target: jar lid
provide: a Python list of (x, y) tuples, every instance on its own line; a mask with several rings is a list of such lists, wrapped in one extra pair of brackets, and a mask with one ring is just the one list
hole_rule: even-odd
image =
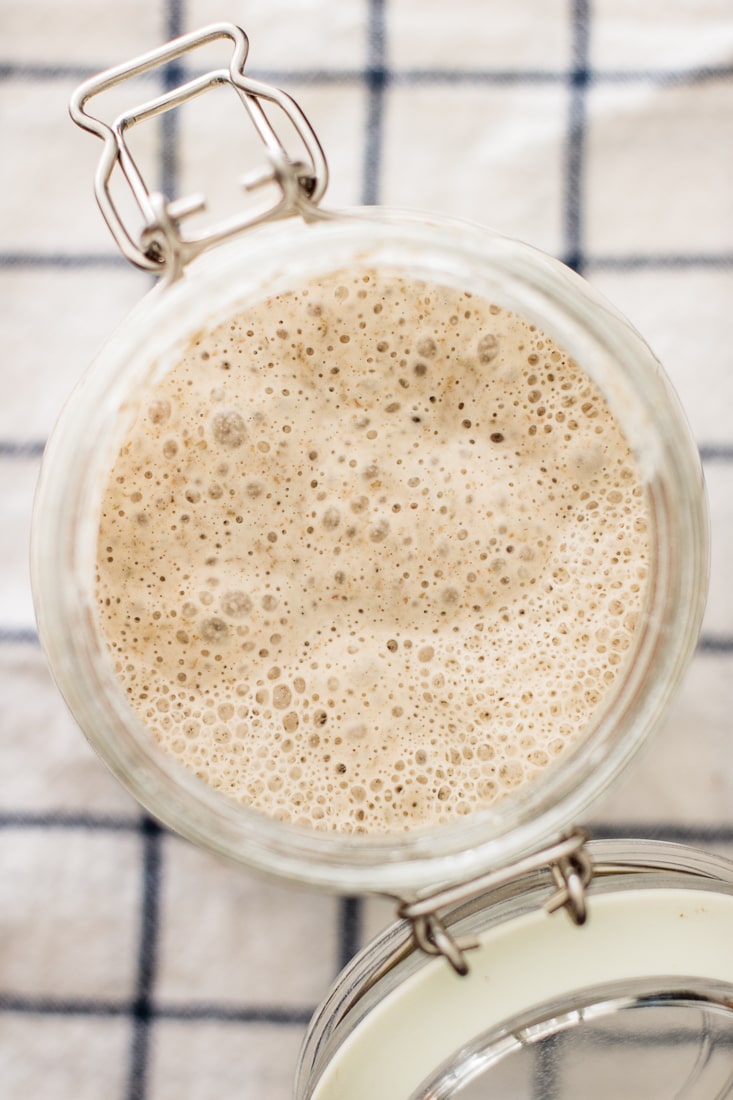
[(589, 892), (589, 921), (581, 928), (536, 908), (544, 876), (531, 875), (455, 911), (447, 920), (452, 932), (478, 936), (468, 976), (458, 978), (442, 960), (430, 960), (410, 948), (404, 925), (393, 925), (361, 953), (343, 973), (311, 1024), (301, 1055), (296, 1100), (373, 1100), (447, 1100), (497, 1096), (559, 1098), (642, 1096), (647, 1100), (727, 1097), (733, 1087), (733, 863), (688, 848), (660, 843), (614, 841), (589, 844), (597, 873)]

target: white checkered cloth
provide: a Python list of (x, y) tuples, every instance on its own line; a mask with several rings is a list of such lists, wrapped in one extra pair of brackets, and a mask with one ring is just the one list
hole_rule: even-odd
[[(65, 114), (69, 95), (80, 79), (215, 19), (243, 24), (251, 39), (250, 71), (285, 86), (310, 116), (330, 157), (332, 206), (377, 202), (469, 217), (533, 243), (573, 263), (628, 314), (659, 354), (683, 400), (706, 463), (713, 531), (711, 595), (703, 638), (673, 712), (651, 748), (597, 811), (596, 833), (669, 837), (730, 853), (733, 849), (733, 585), (733, 9), (727, 0), (340, 0), (218, 0), (128, 0), (117, 7), (98, 0), (3, 0), (0, 43), (0, 299), (3, 305), (0, 422), (0, 700), (0, 1078), (3, 1097), (70, 1100), (286, 1100), (306, 1019), (347, 957), (390, 916), (383, 901), (349, 902), (271, 883), (223, 865), (149, 823), (89, 750), (52, 685), (36, 638), (27, 569), (29, 515), (43, 444), (64, 398), (97, 348), (149, 285), (118, 258), (90, 196), (98, 144), (74, 129)], [(208, 156), (225, 164), (214, 127), (194, 139), (181, 129), (175, 151), (181, 180)]]

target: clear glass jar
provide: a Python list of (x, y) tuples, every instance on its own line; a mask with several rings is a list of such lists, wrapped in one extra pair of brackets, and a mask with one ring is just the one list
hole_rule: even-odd
[[(162, 822), (193, 841), (230, 858), (282, 876), (343, 891), (382, 891), (403, 896), (429, 884), (462, 880), (517, 859), (579, 820), (658, 724), (694, 649), (703, 610), (707, 578), (707, 522), (700, 461), (677, 400), (651, 351), (630, 325), (584, 281), (558, 262), (527, 246), (472, 225), (366, 208), (306, 224), (296, 218), (249, 230), (242, 237), (193, 261), (182, 280), (153, 290), (107, 344), (68, 402), (47, 448), (34, 513), (32, 567), (39, 630), (54, 676), (83, 732), (126, 787)], [(306, 280), (345, 268), (374, 267), (468, 291), (524, 316), (553, 338), (599, 386), (636, 457), (646, 490), (651, 520), (651, 580), (643, 619), (625, 675), (574, 751), (519, 793), (453, 824), (381, 836), (339, 835), (283, 823), (238, 805), (206, 786), (158, 748), (125, 699), (100, 632), (95, 605), (95, 555), (102, 491), (144, 384), (165, 374), (197, 331), (219, 324), (248, 304), (294, 289)]]
[(430, 1100), (551, 1097), (555, 1100), (615, 1100), (621, 1094), (632, 1100), (708, 1100), (730, 1096), (733, 1089), (733, 945), (729, 934), (733, 920), (733, 863), (683, 846), (645, 841), (589, 843), (597, 873), (589, 890), (590, 920), (585, 928), (575, 928), (560, 914), (548, 915), (542, 907), (550, 876), (532, 873), (457, 908), (445, 920), (453, 935), (476, 935), (469, 976), (457, 980), (442, 960), (430, 960), (412, 946), (409, 926), (392, 925), (349, 963), (312, 1019), (299, 1060), (294, 1100)]

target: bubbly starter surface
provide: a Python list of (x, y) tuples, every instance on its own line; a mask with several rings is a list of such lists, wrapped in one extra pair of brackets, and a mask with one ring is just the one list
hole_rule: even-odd
[(576, 741), (623, 669), (644, 597), (648, 550), (646, 498), (629, 448), (597, 388), (552, 341), (522, 319), (471, 295), (377, 271), (339, 273), (253, 307), (195, 342), (163, 382), (149, 390), (111, 474), (103, 503), (98, 549), (98, 605), (103, 633), (129, 702), (163, 749), (212, 786), (267, 814), (326, 830), (383, 832), (448, 821), (498, 800), (531, 780)]

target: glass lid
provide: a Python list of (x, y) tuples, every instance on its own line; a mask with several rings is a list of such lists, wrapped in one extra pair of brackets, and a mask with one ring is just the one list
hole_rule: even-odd
[(580, 1100), (592, 1094), (596, 1100), (615, 1100), (623, 1094), (629, 1100), (698, 1100), (733, 1096), (733, 1006), (729, 984), (677, 979), (664, 989), (655, 981), (613, 983), (538, 1009), (476, 1040), (441, 1067), (437, 1074), (415, 1092), (410, 1100), (482, 1100), (489, 1095), (524, 1100)]
[(295, 1100), (433, 1100), (495, 1098), (562, 1100), (628, 1098), (632, 1100), (710, 1100), (733, 1096), (733, 863), (678, 845), (636, 841), (589, 843), (595, 873), (588, 891), (588, 920), (580, 927), (544, 906), (549, 874), (532, 872), (455, 908), (443, 918), (452, 937), (475, 941), (467, 952), (468, 972), (459, 977), (443, 958), (430, 959), (415, 949), (407, 926), (394, 924), (360, 954), (342, 974), (312, 1022), (301, 1052)]

